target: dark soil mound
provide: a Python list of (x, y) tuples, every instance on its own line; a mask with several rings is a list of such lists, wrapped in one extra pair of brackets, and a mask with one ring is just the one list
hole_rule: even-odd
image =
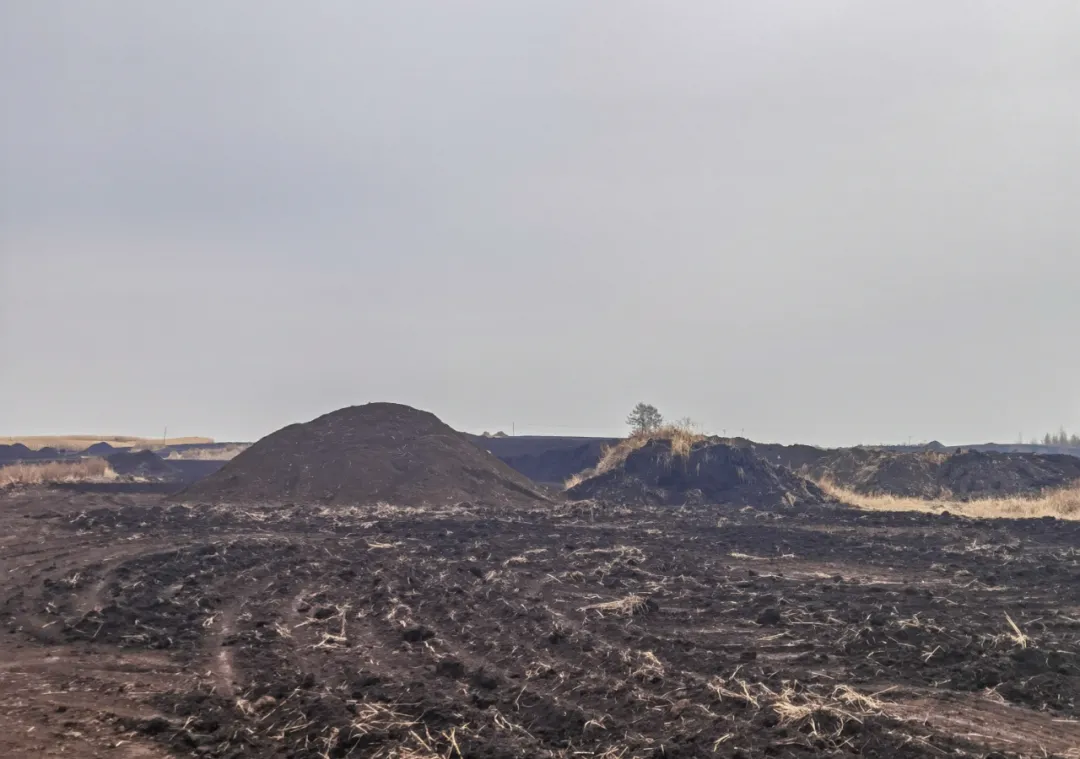
[(502, 461), (534, 481), (560, 485), (573, 475), (595, 467), (598, 463), (605, 447), (610, 441), (596, 439), (586, 442), (571, 448), (560, 447), (537, 452), (503, 455), (497, 454)]
[(115, 453), (107, 457), (108, 463), (117, 474), (123, 476), (135, 476), (162, 479), (170, 478), (176, 475), (177, 471), (167, 462), (150, 450), (130, 451), (124, 450)]
[(444, 505), (466, 501), (496, 505), (546, 500), (532, 482), (446, 425), (432, 414), (399, 404), (376, 403), (337, 410), (305, 424), (293, 424), (260, 440), (216, 472), (177, 496), (185, 500), (201, 499), (228, 502), (363, 504), (383, 502), (399, 505)]
[(90, 446), (82, 452), (86, 455), (95, 456), (108, 456), (120, 450), (106, 442), (99, 442)]
[(729, 504), (768, 508), (822, 503), (828, 499), (820, 489), (802, 477), (786, 469), (772, 465), (757, 455), (751, 448), (735, 446), (709, 439), (693, 444), (687, 456), (673, 453), (671, 441), (656, 439), (631, 452), (623, 462), (609, 471), (587, 479), (569, 490), (567, 494), (576, 499), (590, 498), (619, 502), (670, 505), (695, 504)]
[(1072, 456), (964, 451), (950, 453), (928, 452), (911, 453), (863, 449), (852, 449), (838, 452), (809, 468), (813, 475), (830, 478), (842, 486), (867, 494), (889, 494), (908, 497), (968, 499), (1017, 495), (1035, 495), (1045, 490), (1068, 486), (1080, 480), (1080, 459)]
[(21, 443), (17, 443), (10, 445), (0, 445), (0, 462), (8, 463), (30, 461), (43, 461), (54, 460), (62, 457), (60, 451), (51, 447), (34, 450)]

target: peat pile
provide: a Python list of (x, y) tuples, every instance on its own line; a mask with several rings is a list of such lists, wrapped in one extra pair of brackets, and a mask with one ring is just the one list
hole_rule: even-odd
[(150, 450), (131, 451), (121, 450), (107, 457), (110, 467), (120, 476), (142, 477), (156, 479), (170, 479), (178, 475), (178, 471), (156, 454)]
[(47, 461), (56, 460), (64, 457), (64, 453), (52, 447), (46, 447), (38, 450), (34, 450), (21, 443), (16, 443), (9, 445), (0, 445), (0, 463), (14, 463), (32, 461)]
[(544, 501), (535, 484), (439, 420), (435, 415), (400, 404), (373, 403), (335, 411), (304, 424), (290, 425), (258, 441), (219, 470), (180, 494), (178, 499), (246, 503), (305, 503), (338, 504), (451, 505), (462, 502), (490, 505)]
[(670, 439), (654, 439), (629, 452), (625, 459), (603, 472), (588, 478), (566, 491), (571, 498), (605, 500), (614, 502), (665, 505), (706, 504), (727, 504), (765, 508), (819, 504), (828, 500), (817, 486), (792, 471), (773, 465), (756, 454), (753, 449), (707, 439), (695, 442), (683, 451)]
[(967, 450), (949, 453), (931, 452), (900, 452), (864, 449), (851, 449), (838, 452), (809, 468), (812, 475), (830, 479), (840, 485), (864, 494), (885, 494), (921, 498), (955, 498), (963, 500), (1009, 496), (1034, 496), (1045, 490), (1065, 487), (1080, 481), (1080, 458), (1058, 454), (1000, 453)]

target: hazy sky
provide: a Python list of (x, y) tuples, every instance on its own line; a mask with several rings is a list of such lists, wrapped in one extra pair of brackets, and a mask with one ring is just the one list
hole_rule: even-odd
[(97, 432), (251, 438), (345, 405), (390, 399), (430, 409), (459, 429), (618, 434), (630, 406), (646, 399), (671, 416), (691, 415), (710, 429), (770, 440), (839, 444), (937, 438), (947, 442), (1006, 441), (1065, 425), (1080, 429), (1080, 3), (979, 0), (545, 1), (0, 0), (0, 434)]

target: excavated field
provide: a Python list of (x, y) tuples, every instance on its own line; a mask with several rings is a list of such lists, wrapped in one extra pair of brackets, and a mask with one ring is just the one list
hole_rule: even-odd
[(140, 492), (27, 491), (0, 496), (0, 755), (87, 757), (607, 757), (1078, 757), (1080, 749), (1080, 524), (1050, 520), (973, 522), (947, 516), (872, 513), (823, 506), (770, 513), (702, 507), (685, 510), (568, 505), (500, 512), (466, 507), (427, 511), (385, 507), (234, 507), (164, 503), (153, 487)]

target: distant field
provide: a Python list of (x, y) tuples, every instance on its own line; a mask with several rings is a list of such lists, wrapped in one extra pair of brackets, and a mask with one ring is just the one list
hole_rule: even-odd
[(61, 435), (63, 436), (22, 436), (0, 437), (0, 445), (11, 445), (20, 443), (34, 450), (51, 447), (63, 450), (80, 451), (100, 442), (105, 442), (115, 447), (159, 446), (211, 444), (215, 441), (211, 438), (200, 437), (162, 438), (147, 438), (128, 436)]

